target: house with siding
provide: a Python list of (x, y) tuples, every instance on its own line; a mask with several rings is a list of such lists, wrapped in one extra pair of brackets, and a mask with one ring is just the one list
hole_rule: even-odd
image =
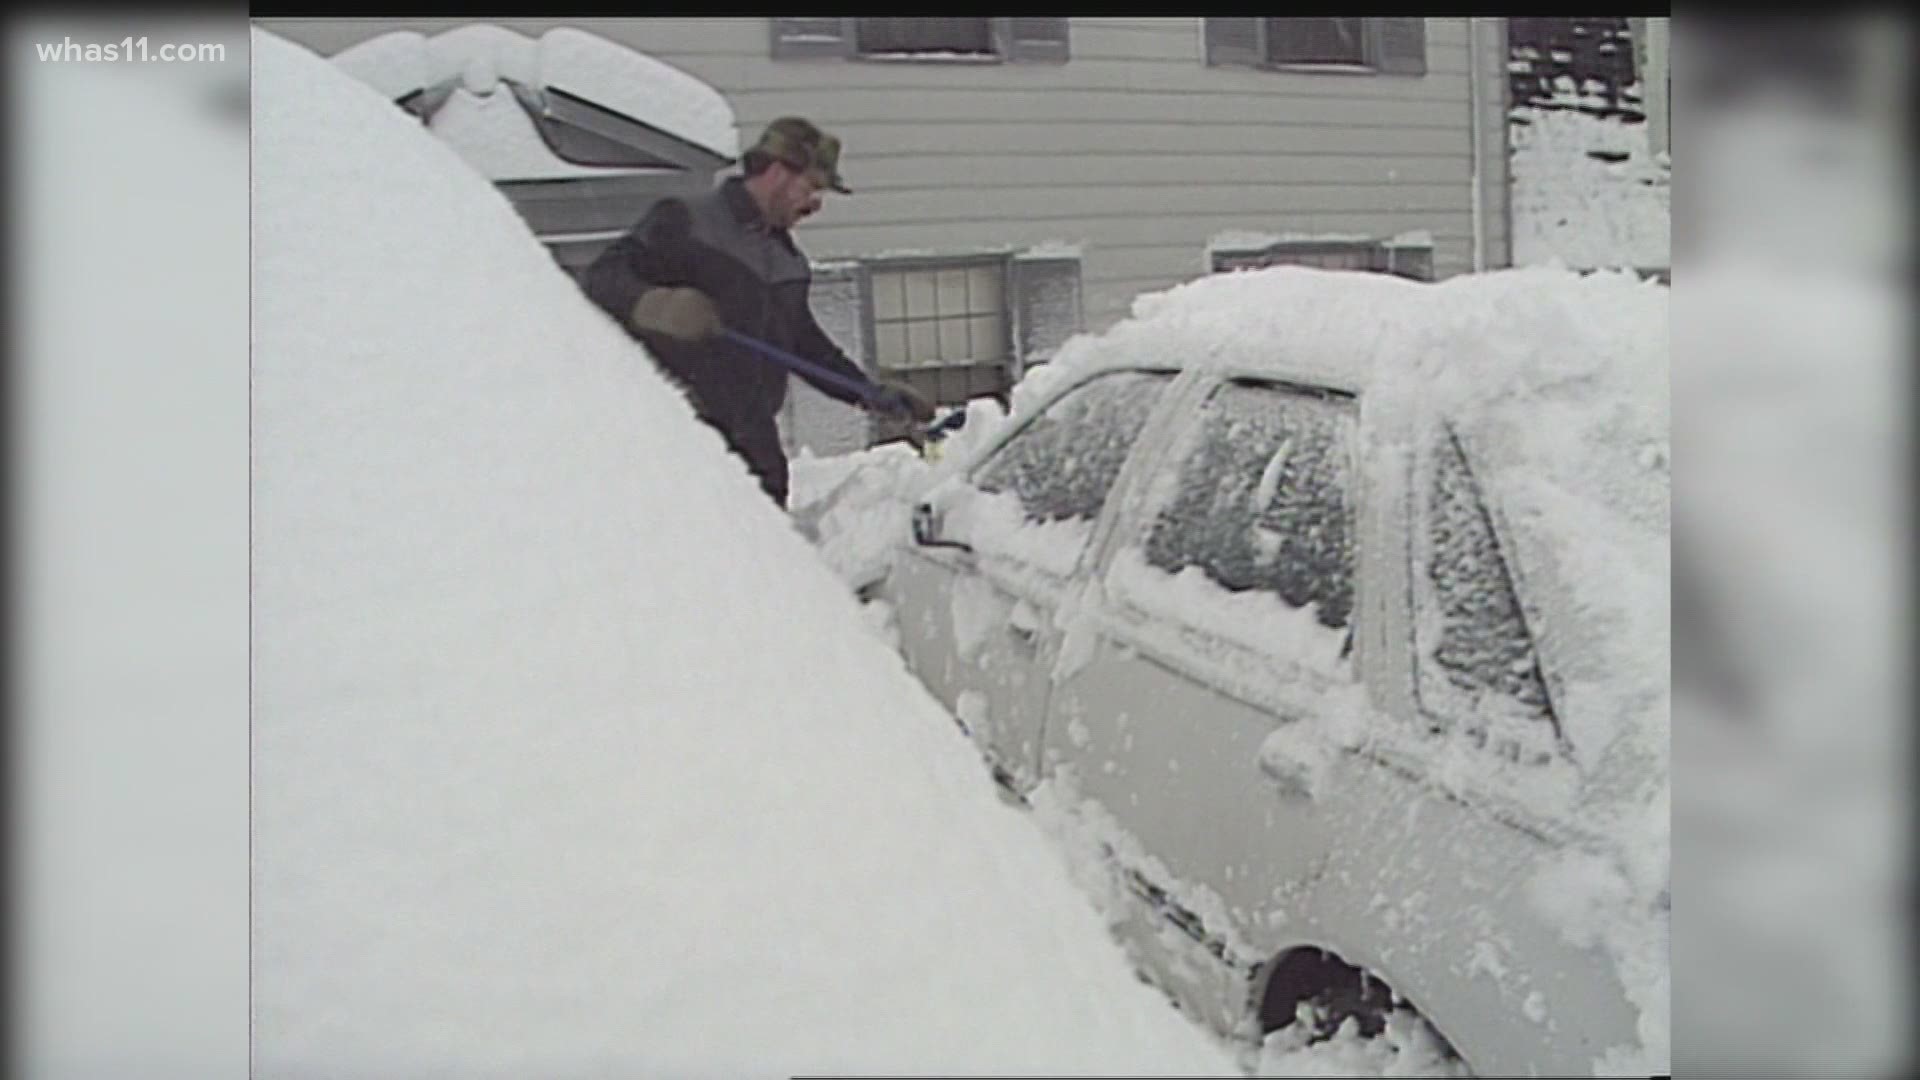
[[(844, 139), (842, 171), (856, 194), (832, 197), (797, 237), (816, 266), (815, 307), (823, 325), (862, 365), (951, 403), (1004, 389), (1076, 331), (1103, 329), (1126, 314), (1134, 297), (1211, 272), (1275, 263), (1361, 268), (1434, 279), (1513, 263), (1507, 159), (1507, 49), (1505, 19), (1456, 18), (1074, 17), (496, 19), (497, 26), (531, 38), (568, 26), (670, 66), (712, 88), (730, 106), (744, 142), (779, 115), (804, 114)], [(575, 176), (545, 178), (517, 192), (523, 215), (558, 215), (583, 227), (543, 233), (563, 265), (579, 267), (643, 210), (650, 192), (710, 181), (710, 160), (648, 132), (648, 118), (606, 108), (588, 127), (629, 122), (622, 143), (682, 171), (672, 183), (603, 183)], [(786, 417), (789, 442), (821, 454), (854, 450), (881, 436), (864, 417), (797, 384)], [(470, 19), (262, 19), (262, 27), (330, 56), (394, 31), (436, 36)]]

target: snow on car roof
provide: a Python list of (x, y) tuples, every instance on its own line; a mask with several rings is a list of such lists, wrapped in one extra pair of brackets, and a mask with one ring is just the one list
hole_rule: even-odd
[(382, 96), (310, 53), (256, 28), (253, 35), (252, 640), (252, 965), (254, 1064), (273, 1075), (724, 1076), (855, 1072), (1228, 1074), (1227, 1054), (1133, 973), (1045, 834), (1001, 804), (948, 717), (862, 621), (855, 600), (632, 340), (584, 298), (493, 187)]
[[(1081, 363), (1235, 367), (1285, 377), (1322, 379), (1357, 391), (1377, 390), (1412, 381), (1424, 392), (1456, 386), (1460, 402), (1482, 395), (1488, 385), (1546, 387), (1596, 357), (1630, 366), (1618, 373), (1630, 381), (1665, 363), (1664, 315), (1658, 316), (1659, 333), (1648, 334), (1648, 311), (1666, 306), (1666, 287), (1622, 273), (1581, 274), (1554, 268), (1512, 269), (1425, 283), (1377, 273), (1280, 266), (1211, 275), (1135, 298), (1129, 315), (1103, 333), (1077, 336), (1061, 348), (1053, 363), (1067, 369)], [(1376, 358), (1389, 358), (1391, 365), (1375, 370)]]

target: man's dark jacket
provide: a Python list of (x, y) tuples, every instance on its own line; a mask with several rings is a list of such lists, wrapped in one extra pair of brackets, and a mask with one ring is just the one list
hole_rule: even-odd
[[(734, 176), (701, 196), (660, 200), (630, 232), (610, 246), (588, 269), (587, 294), (646, 346), (662, 367), (685, 387), (697, 414), (721, 432), (734, 451), (746, 460), (771, 496), (785, 505), (789, 473), (775, 418), (786, 398), (788, 370), (728, 341), (689, 342), (635, 330), (628, 318), (640, 294), (653, 287), (693, 286), (711, 297), (726, 327), (787, 350), (863, 385), (872, 382), (818, 327), (809, 306), (810, 268), (786, 231), (768, 226), (740, 177)], [(849, 404), (859, 404), (858, 396), (841, 387), (813, 382), (823, 393)]]

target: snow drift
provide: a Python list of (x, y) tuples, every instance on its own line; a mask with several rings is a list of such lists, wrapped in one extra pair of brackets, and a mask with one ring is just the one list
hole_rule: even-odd
[(253, 960), (255, 1072), (263, 1076), (746, 1076), (840, 1071), (1229, 1073), (1222, 1050), (1136, 979), (1035, 825), (998, 803), (952, 724), (864, 625), (849, 593), (624, 334), (581, 298), (494, 189), (376, 92), (268, 33), (254, 33), (253, 615)]

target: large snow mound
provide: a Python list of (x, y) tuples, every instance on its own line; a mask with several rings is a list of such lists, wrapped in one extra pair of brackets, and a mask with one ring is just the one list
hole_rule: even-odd
[(380, 95), (307, 52), (259, 30), (253, 36), (253, 1037), (258, 1076), (734, 1076), (859, 1071), (1227, 1074), (1232, 1067), (1218, 1047), (1135, 977), (1033, 822), (1001, 805), (947, 718), (863, 625), (849, 593), (627, 337), (582, 299), (497, 192)]

